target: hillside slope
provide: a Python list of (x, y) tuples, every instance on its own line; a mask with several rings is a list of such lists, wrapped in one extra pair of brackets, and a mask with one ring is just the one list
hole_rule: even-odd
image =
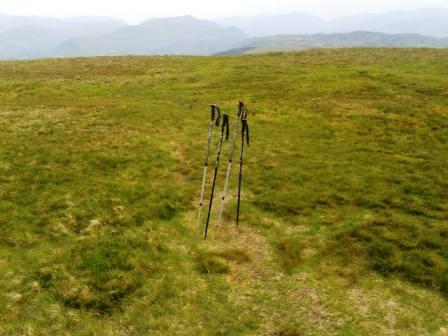
[(362, 47), (399, 47), (420, 48), (424, 47), (431, 48), (448, 48), (448, 38), (437, 38), (413, 34), (387, 34), (364, 31), (355, 31), (350, 33), (332, 34), (294, 35), (283, 35), (263, 37), (248, 39), (233, 46), (231, 49), (216, 54), (223, 55), (236, 55), (246, 53), (257, 53), (281, 51), (296, 51), (314, 48), (339, 48)]
[[(0, 334), (9, 335), (444, 335), (448, 327), (448, 181), (448, 50), (346, 49), (231, 57), (130, 57), (0, 62), (0, 298)], [(234, 235), (236, 168), (232, 175), (225, 225), (218, 229), (214, 212), (208, 241), (203, 241), (195, 222), (209, 118), (209, 103), (217, 103), (232, 116), (232, 127), (239, 98), (248, 104), (252, 144), (247, 148), (240, 235)], [(217, 191), (222, 189), (224, 169), (220, 171)], [(223, 163), (229, 152), (229, 143), (224, 144)], [(211, 157), (217, 153), (215, 137)]]

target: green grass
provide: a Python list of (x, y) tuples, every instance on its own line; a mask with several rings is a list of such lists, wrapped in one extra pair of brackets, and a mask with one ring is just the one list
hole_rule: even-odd
[[(0, 62), (0, 312), (0, 335), (396, 335), (445, 335), (448, 327), (448, 50), (410, 49), (341, 49), (231, 57), (119, 57)], [(236, 236), (234, 227), (237, 168), (233, 170), (225, 223), (218, 229), (214, 212), (207, 242), (196, 228), (196, 214), (206, 140), (210, 103), (218, 103), (233, 119), (240, 99), (248, 104), (252, 143), (247, 147), (240, 234)], [(215, 203), (218, 208), (230, 143), (225, 143)], [(214, 139), (211, 156), (215, 156), (218, 138)]]

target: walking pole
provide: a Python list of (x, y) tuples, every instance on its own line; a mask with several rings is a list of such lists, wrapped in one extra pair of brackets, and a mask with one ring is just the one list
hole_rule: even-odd
[(209, 128), (208, 139), (206, 150), (204, 169), (202, 184), (201, 192), (200, 201), (198, 212), (197, 225), (198, 229), (200, 227), (201, 219), (201, 215), (203, 203), (205, 187), (207, 173), (209, 157), (211, 143), (213, 130), (213, 125), (215, 121), (216, 113), (217, 111), (218, 115), (216, 121), (217, 128), (220, 124), (220, 119), (221, 117), (219, 108), (215, 105), (211, 105), (211, 119)]
[(240, 211), (241, 191), (242, 182), (243, 170), (243, 164), (244, 144), (245, 137), (248, 146), (250, 144), (249, 135), (249, 127), (247, 121), (247, 111), (245, 111), (243, 116), (242, 117), (242, 135), (241, 142), (240, 163), (239, 179), (238, 188), (238, 192), (237, 213), (237, 218), (236, 222), (237, 228), (237, 232), (239, 232), (239, 223)]
[(211, 194), (209, 205), (208, 214), (205, 230), (204, 239), (208, 238), (207, 237), (209, 224), (211, 213), (215, 188), (217, 176), (219, 165), (220, 158), (222, 146), (224, 135), (225, 130), (226, 132), (226, 140), (228, 140), (229, 134), (229, 118), (227, 114), (223, 114), (223, 121), (221, 129), (221, 135), (218, 147), (217, 158), (216, 158), (214, 175)]
[(243, 115), (244, 115), (245, 107), (243, 102), (240, 102), (239, 105), (237, 115), (237, 121), (234, 128), (232, 139), (232, 145), (230, 153), (229, 158), (224, 188), (218, 220), (218, 226), (220, 226), (224, 209), (225, 204), (225, 200), (228, 188), (228, 186), (230, 175), (235, 147), (237, 134), (238, 132), (239, 123)]

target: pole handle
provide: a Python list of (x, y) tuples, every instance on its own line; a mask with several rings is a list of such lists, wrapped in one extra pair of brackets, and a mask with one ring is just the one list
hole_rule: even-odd
[(211, 122), (214, 122), (215, 121), (216, 113), (217, 105), (213, 104), (209, 106), (211, 106)]
[(245, 107), (244, 103), (240, 101), (239, 103), (238, 114), (237, 113), (238, 118), (242, 118), (242, 116), (244, 116), (245, 111)]
[(215, 125), (216, 127), (220, 126), (221, 118), (221, 112), (219, 107), (215, 105), (217, 114), (217, 117)]
[(250, 145), (250, 143), (249, 126), (247, 120), (248, 112), (245, 108), (242, 117), (242, 133), (243, 141), (245, 136), (246, 138), (247, 145)]
[(249, 125), (246, 119), (243, 119), (242, 122), (242, 137), (244, 142), (244, 137), (246, 140), (247, 145), (250, 145)]
[(222, 130), (226, 132), (226, 140), (228, 140), (230, 133), (229, 118), (228, 114), (224, 114), (223, 117)]

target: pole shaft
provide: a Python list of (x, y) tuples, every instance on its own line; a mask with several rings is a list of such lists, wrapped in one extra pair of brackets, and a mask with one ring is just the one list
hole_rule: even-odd
[(204, 197), (205, 185), (207, 172), (209, 157), (211, 142), (212, 138), (213, 128), (214, 121), (212, 120), (210, 123), (208, 139), (208, 143), (207, 145), (205, 158), (204, 169), (203, 180), (201, 190), (200, 203), (198, 211), (197, 225), (198, 229), (200, 227), (201, 219), (201, 215)]
[(221, 135), (218, 148), (217, 158), (215, 164), (214, 176), (213, 181), (211, 195), (209, 205), (208, 213), (205, 231), (204, 238), (205, 239), (207, 238), (208, 232), (209, 223), (211, 215), (211, 213), (213, 202), (215, 188), (218, 170), (221, 152), (223, 142), (224, 132), (225, 128), (223, 126), (221, 133)]
[(198, 228), (200, 227), (201, 219), (201, 215), (203, 204), (204, 194), (206, 181), (207, 171), (207, 166), (205, 166), (204, 169), (202, 185), (201, 193), (200, 202), (198, 213), (197, 224)]
[(240, 168), (239, 175), (238, 192), (237, 211), (237, 221), (236, 219), (237, 230), (239, 227), (240, 210), (241, 194), (242, 181), (243, 171), (243, 164), (244, 144), (244, 139), (245, 133), (243, 129), (242, 136), (241, 148), (240, 159)]
[(225, 200), (228, 188), (233, 158), (238, 130), (240, 118), (239, 115), (238, 115), (232, 138), (232, 144), (231, 151), (229, 155), (229, 159), (224, 187), (224, 189), (221, 203), (221, 207), (219, 213), (218, 222), (218, 226), (220, 226), (221, 225), (222, 217), (224, 209), (225, 204)]

